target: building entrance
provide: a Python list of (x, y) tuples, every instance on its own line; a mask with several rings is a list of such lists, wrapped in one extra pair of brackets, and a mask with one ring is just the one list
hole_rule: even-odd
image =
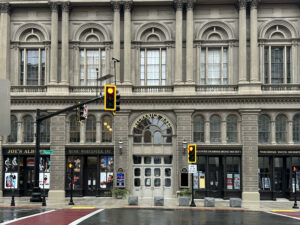
[(173, 192), (172, 184), (173, 182), (173, 177), (172, 156), (133, 156), (136, 158), (133, 170), (134, 179), (133, 180), (133, 194), (139, 196), (143, 198), (152, 198), (155, 196), (163, 196), (166, 198), (171, 197)]

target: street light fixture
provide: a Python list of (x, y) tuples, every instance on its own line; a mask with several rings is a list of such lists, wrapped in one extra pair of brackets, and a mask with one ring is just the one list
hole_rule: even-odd
[(185, 139), (184, 139), (182, 143), (183, 147), (183, 153), (185, 156), (187, 145), (187, 143)]
[(121, 156), (122, 154), (123, 143), (120, 138), (119, 143), (119, 152)]

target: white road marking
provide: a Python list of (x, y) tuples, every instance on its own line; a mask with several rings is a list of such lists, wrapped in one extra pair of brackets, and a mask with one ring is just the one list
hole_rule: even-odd
[(100, 209), (98, 210), (93, 212), (87, 215), (76, 220), (69, 224), (70, 225), (76, 225), (82, 222), (88, 218), (104, 210), (105, 209)]
[(31, 215), (29, 216), (23, 217), (16, 219), (5, 222), (0, 224), (0, 225), (4, 225), (12, 223), (18, 221), (28, 218), (44, 214), (49, 213), (54, 211), (56, 210), (52, 210), (44, 212), (43, 212), (36, 214)]
[(277, 213), (269, 212), (265, 212), (267, 213), (280, 216), (291, 218), (293, 219), (300, 220), (300, 218), (286, 215)]

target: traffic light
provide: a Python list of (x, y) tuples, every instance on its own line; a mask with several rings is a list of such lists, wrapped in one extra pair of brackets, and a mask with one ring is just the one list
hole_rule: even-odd
[(296, 166), (293, 166), (293, 172), (296, 172)]
[(121, 97), (119, 92), (117, 89), (116, 94), (116, 111), (120, 111), (120, 99)]
[(68, 165), (70, 169), (73, 169), (74, 167), (74, 163), (73, 162), (69, 162), (69, 164)]
[(189, 144), (188, 147), (188, 163), (196, 163), (196, 144)]
[[(79, 123), (80, 123), (87, 118), (84, 117), (84, 106), (83, 105), (77, 108), (77, 119)], [(80, 102), (77, 103), (80, 104)]]
[(116, 86), (114, 85), (105, 85), (104, 90), (104, 109), (108, 111), (116, 111), (116, 95), (117, 97), (116, 90)]

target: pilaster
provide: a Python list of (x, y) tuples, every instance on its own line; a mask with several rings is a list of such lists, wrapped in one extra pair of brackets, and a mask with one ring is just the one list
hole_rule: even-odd
[(69, 2), (64, 2), (62, 5), (62, 55), (61, 62), (62, 60), (61, 71), (61, 84), (65, 85), (69, 85), (69, 15), (70, 7)]
[(51, 15), (51, 46), (50, 73), (50, 85), (56, 85), (58, 81), (58, 36), (58, 7), (57, 3), (53, 2), (50, 3)]
[(132, 78), (131, 73), (131, 17), (132, 1), (127, 1), (125, 2), (124, 3), (124, 84), (130, 85), (131, 83), (132, 85), (131, 76)]
[(0, 28), (1, 33), (0, 40), (0, 78), (5, 79), (9, 79), (10, 77), (9, 65), (10, 57), (10, 5), (7, 3), (2, 3), (0, 6), (1, 13)]
[(246, 37), (246, 26), (247, 28), (246, 19), (246, 10), (247, 0), (238, 0), (239, 8), (239, 83), (243, 84), (247, 83), (247, 66), (246, 51), (247, 45), (246, 47), (247, 42)]
[[(113, 53), (112, 57), (116, 58), (120, 60), (120, 1), (111, 1), (111, 2), (113, 9), (113, 49)], [(115, 73), (116, 75), (115, 79), (117, 83), (120, 83), (121, 80), (120, 75), (120, 63), (116, 63), (116, 69)]]
[(258, 117), (260, 110), (241, 110), (240, 112), (242, 120), (242, 142), (243, 147), (242, 154), (242, 168), (243, 174), (242, 181), (243, 187), (242, 185), (243, 191), (242, 196), (243, 200), (255, 201), (259, 201), (260, 198), (258, 190), (258, 174), (257, 172), (258, 164)]
[(186, 31), (187, 29), (186, 36), (186, 83), (190, 84), (194, 84), (194, 75), (193, 70), (194, 72), (194, 66), (193, 62), (194, 58), (193, 49), (194, 29), (194, 21), (193, 14), (194, 4), (194, 0), (188, 0), (186, 8), (187, 8)]
[(174, 3), (175, 3), (176, 13), (176, 29), (175, 48), (175, 53), (176, 51), (175, 58), (175, 84), (179, 84), (182, 83), (182, 35), (183, 29), (182, 31), (183, 15), (183, 1), (181, 0), (175, 0)]

